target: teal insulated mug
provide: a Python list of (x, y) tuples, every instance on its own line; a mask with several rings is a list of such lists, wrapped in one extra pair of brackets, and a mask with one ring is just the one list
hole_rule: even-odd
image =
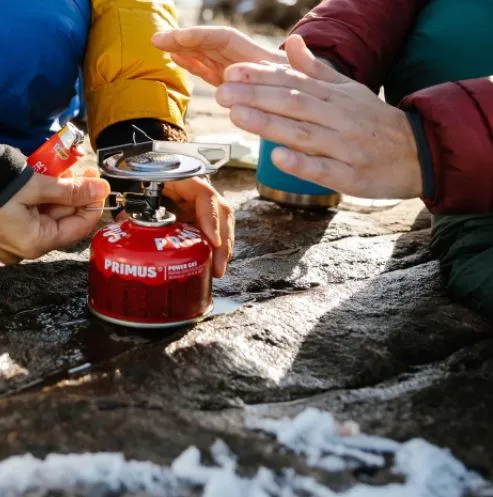
[(261, 139), (259, 153), (259, 158), (256, 175), (257, 189), (261, 197), (279, 204), (302, 208), (328, 208), (335, 207), (339, 204), (341, 196), (338, 192), (298, 178), (294, 176), (287, 174), (280, 170), (272, 163), (271, 156), (272, 150), (280, 145), (267, 140)]

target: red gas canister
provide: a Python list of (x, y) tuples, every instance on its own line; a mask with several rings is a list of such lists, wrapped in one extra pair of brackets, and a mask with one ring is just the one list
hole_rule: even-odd
[(28, 157), (27, 162), (37, 173), (57, 177), (70, 168), (78, 159), (84, 155), (79, 146), (84, 141), (84, 134), (75, 126), (71, 123), (66, 123), (68, 124), (55, 134)]
[(168, 223), (158, 226), (141, 226), (133, 220), (108, 225), (98, 232), (92, 240), (89, 273), (89, 306), (93, 313), (116, 324), (145, 327), (158, 327), (177, 326), (188, 323), (205, 316), (212, 310), (212, 249), (206, 237), (195, 227), (174, 221), (172, 217)]
[[(208, 315), (213, 310), (212, 287), (212, 271), (213, 253), (211, 244), (201, 230), (194, 226), (178, 222), (174, 214), (167, 211), (163, 205), (161, 193), (165, 183), (213, 173), (229, 159), (230, 147), (223, 145), (207, 145), (158, 141), (142, 142), (98, 150), (98, 163), (103, 173), (108, 177), (142, 182), (140, 192), (113, 192), (120, 207), (124, 207), (128, 216), (128, 220), (110, 224), (99, 230), (93, 238), (90, 249), (88, 307), (96, 316), (111, 323), (142, 328), (163, 328), (176, 327), (197, 321)], [(224, 157), (212, 166), (207, 155), (217, 157), (219, 151)]]

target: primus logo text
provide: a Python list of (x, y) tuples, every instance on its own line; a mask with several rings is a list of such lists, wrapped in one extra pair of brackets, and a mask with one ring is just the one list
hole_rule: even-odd
[(109, 259), (105, 259), (104, 266), (105, 270), (110, 270), (111, 273), (121, 275), (131, 275), (140, 278), (156, 278), (157, 274), (157, 268), (153, 266), (141, 266), (122, 263), (117, 262)]
[(200, 232), (197, 228), (189, 227), (182, 230), (178, 235), (174, 236), (167, 236), (164, 238), (158, 238), (154, 239), (156, 247), (158, 251), (162, 251), (170, 243), (174, 248), (178, 248), (193, 245), (196, 240), (200, 240), (201, 236)]

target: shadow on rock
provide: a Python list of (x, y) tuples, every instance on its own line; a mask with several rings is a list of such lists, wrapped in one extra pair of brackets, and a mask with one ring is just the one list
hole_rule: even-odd
[[(419, 437), (452, 450), (455, 456), (488, 478), (493, 474), (493, 441), (489, 435), (493, 405), (493, 329), (491, 324), (467, 309), (450, 301), (444, 294), (438, 264), (429, 254), (429, 217), (426, 211), (421, 211), (410, 232), (402, 235), (396, 241), (392, 255), (383, 271), (335, 308), (325, 313), (307, 333), (288, 371), (280, 383), (298, 398), (297, 409), (315, 404), (343, 417), (355, 419), (369, 432), (403, 441)], [(310, 391), (321, 394), (313, 401), (306, 397)]]
[(0, 268), (0, 292), (2, 296), (0, 303), (0, 318), (14, 314), (21, 311), (41, 306), (61, 303), (81, 292), (86, 292), (87, 286), (87, 262), (79, 261), (66, 261), (38, 262), (27, 263)]
[[(291, 401), (300, 409), (315, 404), (335, 413), (361, 422), (363, 429), (401, 440), (423, 436), (433, 442), (453, 449), (456, 456), (487, 473), (493, 466), (493, 443), (486, 438), (493, 401), (490, 378), (492, 329), (490, 324), (472, 312), (452, 302), (444, 295), (438, 265), (429, 252), (429, 217), (423, 210), (408, 233), (369, 239), (345, 239), (327, 242), (305, 249), (303, 258), (290, 261), (289, 268), (305, 262), (311, 271), (326, 277), (322, 285), (300, 293), (282, 296), (265, 302), (248, 304), (231, 316), (223, 316), (192, 330), (182, 339), (170, 344), (148, 364), (154, 364), (145, 373), (158, 397), (170, 390), (181, 392), (175, 403), (195, 408), (215, 410), (228, 407), (260, 404), (265, 412), (277, 411), (286, 415)], [(343, 270), (344, 277), (339, 279), (338, 266), (350, 262)], [(326, 267), (320, 261), (320, 250), (326, 255)], [(454, 372), (452, 365), (471, 370)], [(163, 382), (162, 371), (168, 371)]]
[(236, 229), (241, 235), (236, 242), (234, 258), (223, 278), (214, 282), (214, 289), (218, 295), (231, 296), (248, 296), (247, 300), (260, 301), (277, 296), (318, 286), (322, 281), (318, 278), (313, 278), (306, 263), (302, 262), (307, 251), (311, 246), (320, 244), (327, 232), (329, 226), (337, 213), (332, 210), (324, 210), (314, 213), (301, 210), (283, 208), (275, 204), (257, 199), (251, 199), (238, 207), (236, 214)]
[(322, 382), (329, 377), (336, 375), (348, 376), (349, 386), (362, 386), (371, 385), (405, 372), (411, 372), (423, 365), (442, 360), (459, 350), (492, 337), (490, 325), (473, 313), (449, 300), (443, 293), (438, 266), (427, 250), (429, 230), (423, 227), (424, 214), (420, 213), (411, 231), (398, 237), (389, 261), (378, 275), (363, 284), (361, 288), (333, 309), (321, 316), (315, 326), (309, 331), (294, 360), (289, 375), (302, 371), (320, 371), (314, 378)]
[[(237, 211), (238, 246), (236, 256), (226, 276), (215, 284), (216, 293), (248, 300), (240, 309), (197, 325), (180, 336), (130, 345), (129, 352), (106, 364), (101, 375), (87, 375), (82, 381), (62, 383), (44, 392), (4, 400), (0, 407), (9, 419), (5, 433), (19, 422), (13, 411), (28, 413), (41, 402), (47, 411), (35, 426), (56, 426), (58, 439), (65, 450), (125, 447), (140, 457), (169, 460), (170, 452), (156, 449), (156, 440), (172, 444), (174, 453), (193, 442), (202, 429), (207, 442), (212, 433), (235, 433), (246, 440), (241, 418), (243, 409), (283, 416), (310, 406), (319, 406), (339, 416), (360, 421), (363, 430), (403, 440), (422, 436), (442, 446), (451, 447), (458, 458), (487, 472), (493, 468), (493, 444), (488, 436), (493, 402), (490, 379), (493, 370), (491, 326), (475, 314), (451, 302), (443, 293), (438, 265), (429, 254), (429, 215), (411, 210), (414, 223), (403, 222), (407, 211), (396, 207), (381, 215), (339, 212), (335, 218), (307, 219), (303, 215), (254, 198), (241, 203)], [(85, 262), (67, 262), (32, 265), (38, 288), (67, 288), (61, 298), (81, 306), (72, 313), (63, 303), (51, 317), (59, 327), (40, 336), (49, 344), (77, 341), (81, 328), (60, 326), (64, 320), (87, 319), (80, 295), (73, 294), (85, 284)], [(36, 438), (35, 430), (28, 428), (29, 414), (23, 415), (24, 431), (14, 430), (18, 437), (4, 448), (34, 446), (39, 454), (56, 445), (52, 440)], [(2, 279), (5, 291), (27, 292), (22, 298), (31, 305), (39, 304), (35, 289), (21, 289), (31, 281), (17, 269), (2, 270), (9, 280)], [(32, 353), (35, 337), (30, 346), (9, 351), (33, 365), (41, 355)], [(104, 337), (95, 338), (98, 328), (90, 328), (97, 353), (118, 345), (109, 345)], [(2, 313), (23, 309), (13, 299)], [(87, 427), (86, 432), (74, 430), (73, 419)], [(60, 271), (74, 266), (68, 275)]]

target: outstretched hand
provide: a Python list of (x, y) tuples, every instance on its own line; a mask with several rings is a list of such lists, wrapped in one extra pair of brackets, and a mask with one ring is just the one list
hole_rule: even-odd
[(176, 29), (156, 34), (153, 38), (153, 44), (162, 51), (169, 52), (173, 60), (180, 66), (214, 86), (220, 85), (223, 81), (224, 70), (232, 64), (239, 62), (256, 62), (267, 61), (281, 63), (287, 63), (286, 53), (280, 50), (268, 50), (247, 36), (235, 29), (227, 27), (210, 27), (198, 26), (194, 27)]
[(405, 113), (385, 103), (366, 87), (346, 77), (313, 56), (300, 36), (294, 35), (287, 39), (286, 52), (291, 68), (274, 64), (238, 63), (225, 68), (224, 81), (216, 93), (216, 99), (219, 104), (230, 109), (230, 118), (237, 127), (284, 145), (273, 150), (272, 159), (277, 167), (287, 173), (349, 195), (371, 198), (412, 198), (422, 195), (422, 183), (415, 139)]

